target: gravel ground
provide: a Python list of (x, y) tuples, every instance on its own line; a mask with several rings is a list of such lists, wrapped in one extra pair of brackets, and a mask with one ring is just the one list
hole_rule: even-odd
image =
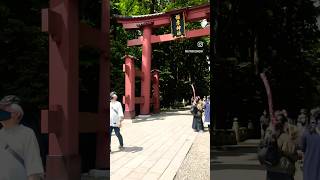
[(175, 180), (209, 180), (210, 178), (210, 136), (209, 132), (205, 132), (203, 133), (199, 133), (194, 141), (194, 142), (187, 155), (177, 173), (174, 179)]

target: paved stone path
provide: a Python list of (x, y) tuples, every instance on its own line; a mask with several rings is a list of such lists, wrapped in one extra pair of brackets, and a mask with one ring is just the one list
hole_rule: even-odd
[(204, 132), (206, 133), (199, 133), (196, 138), (190, 150), (180, 168), (176, 175), (175, 180), (209, 180), (210, 178), (210, 136), (209, 132)]
[(112, 180), (153, 180), (157, 179), (164, 180), (172, 180), (176, 174), (191, 146), (195, 138), (198, 133), (193, 132), (191, 127), (192, 121), (192, 116), (189, 110), (182, 111), (165, 112), (158, 115), (143, 118), (134, 123), (130, 123), (130, 120), (125, 121), (121, 130), (122, 136), (123, 136), (125, 149), (119, 152), (118, 147), (119, 143), (115, 135), (112, 136), (111, 150), (110, 159), (111, 163), (110, 172)]
[[(235, 179), (240, 180), (262, 180), (266, 179), (266, 172), (260, 165), (257, 159), (257, 155), (256, 154), (257, 150), (258, 140), (249, 140), (237, 146), (225, 146), (225, 148), (219, 149), (211, 149), (211, 158), (212, 180), (231, 180)], [(302, 174), (300, 169), (297, 169), (297, 174), (296, 172), (295, 180), (302, 180)]]

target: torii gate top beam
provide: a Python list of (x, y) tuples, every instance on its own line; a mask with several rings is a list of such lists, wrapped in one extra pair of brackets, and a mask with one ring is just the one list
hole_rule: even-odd
[(136, 30), (141, 28), (141, 26), (150, 24), (154, 28), (162, 27), (163, 26), (170, 25), (171, 23), (170, 19), (171, 15), (183, 12), (185, 13), (185, 21), (188, 22), (199, 21), (203, 19), (209, 19), (210, 17), (210, 4), (208, 3), (206, 4), (197, 6), (178, 9), (170, 11), (163, 13), (150, 14), (146, 15), (132, 16), (127, 16), (115, 15), (117, 22), (122, 24), (124, 29), (131, 30)]

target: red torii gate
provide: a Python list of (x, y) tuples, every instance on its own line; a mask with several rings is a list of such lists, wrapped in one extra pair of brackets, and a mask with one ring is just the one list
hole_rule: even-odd
[[(85, 24), (79, 23), (79, 13), (78, 0), (50, 0), (48, 9), (42, 9), (42, 31), (49, 33), (49, 109), (41, 112), (41, 132), (49, 134), (49, 153), (47, 157), (46, 179), (51, 180), (76, 180), (80, 179), (81, 171), (81, 158), (79, 154), (79, 133), (88, 132), (94, 132), (97, 134), (96, 143), (96, 168), (108, 169), (110, 160), (108, 152), (108, 142), (109, 138), (107, 131), (109, 116), (109, 104), (107, 101), (109, 92), (110, 64), (109, 60), (110, 58), (109, 35), (110, 19), (109, 0), (102, 0), (101, 15), (101, 30), (92, 28)], [(86, 113), (79, 113), (78, 105), (79, 93), (79, 44), (85, 44), (100, 49), (99, 95), (98, 114)]]
[[(122, 102), (125, 104), (125, 118), (133, 118), (135, 113), (134, 107), (136, 103), (140, 105), (140, 114), (144, 115), (150, 113), (150, 104), (153, 103), (156, 111), (158, 111), (160, 106), (159, 103), (159, 81), (159, 72), (153, 75), (154, 79), (153, 88), (154, 89), (153, 102), (151, 102), (150, 93), (151, 87), (151, 63), (152, 43), (156, 43), (170, 41), (177, 39), (181, 37), (174, 37), (173, 34), (156, 35), (152, 35), (152, 29), (170, 25), (171, 23), (171, 16), (176, 14), (183, 13), (185, 17), (185, 22), (192, 22), (207, 19), (210, 21), (210, 4), (184, 8), (162, 13), (138, 16), (132, 16), (128, 17), (124, 16), (116, 15), (117, 22), (122, 24), (124, 29), (129, 30), (143, 30), (143, 36), (141, 36), (137, 39), (128, 40), (127, 45), (132, 46), (142, 45), (142, 62), (141, 73), (137, 71), (141, 79), (141, 97), (135, 97), (135, 77), (136, 75), (132, 56), (125, 56), (125, 60), (124, 71), (126, 72), (125, 85), (125, 95)], [(187, 31), (186, 30), (184, 38), (191, 38), (205, 36), (210, 36), (210, 28), (209, 26), (205, 28)]]

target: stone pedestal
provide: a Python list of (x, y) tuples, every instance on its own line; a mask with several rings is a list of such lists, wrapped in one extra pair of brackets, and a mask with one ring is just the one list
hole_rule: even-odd
[(235, 132), (236, 139), (239, 144), (240, 140), (239, 127), (238, 118), (234, 118), (233, 123), (233, 127), (232, 128)]
[(124, 119), (135, 119), (135, 111), (125, 111), (124, 114)]

